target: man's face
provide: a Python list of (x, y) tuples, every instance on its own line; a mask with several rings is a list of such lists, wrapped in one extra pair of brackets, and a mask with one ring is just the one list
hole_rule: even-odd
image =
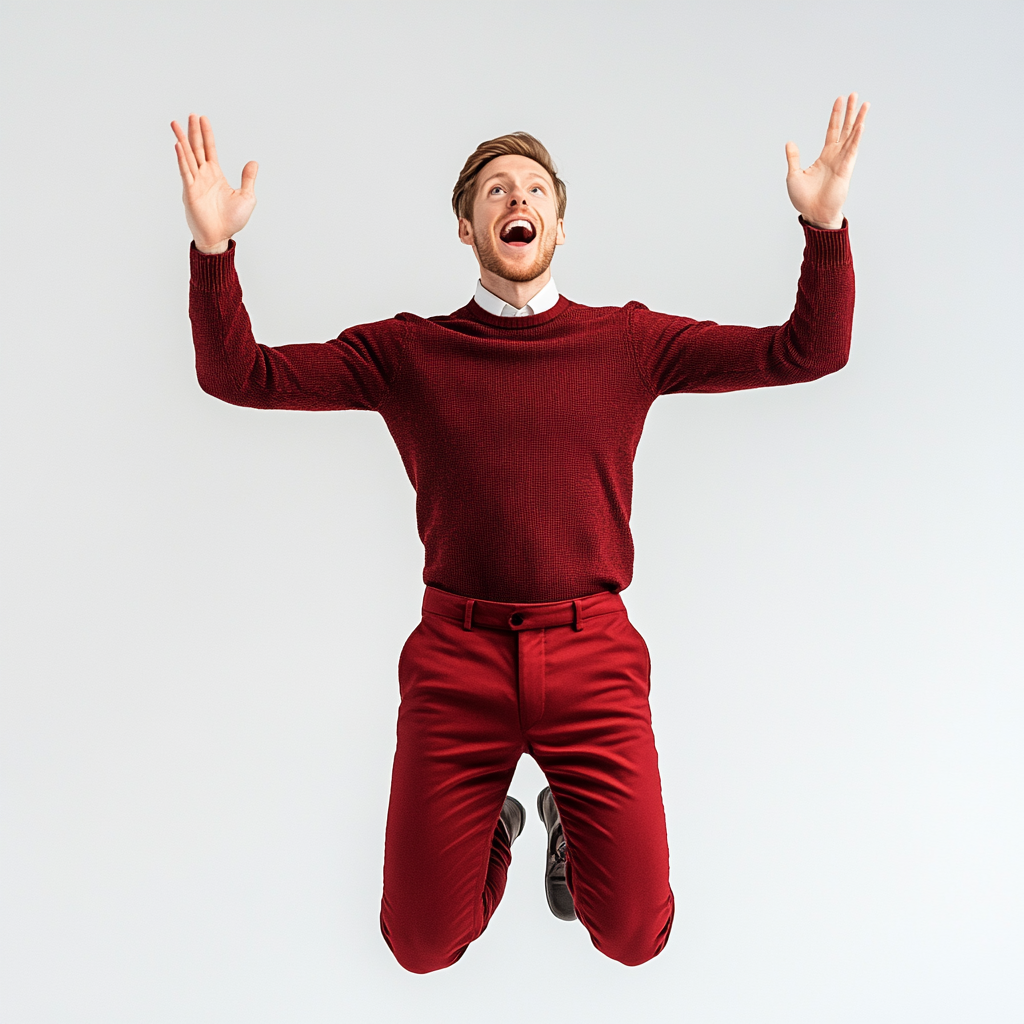
[(557, 202), (553, 182), (542, 166), (528, 157), (511, 155), (494, 158), (482, 168), (472, 209), (472, 221), (460, 217), (459, 226), (460, 241), (473, 246), (481, 267), (506, 280), (520, 282), (532, 281), (547, 270), (553, 258), (554, 248), (565, 241), (563, 222), (557, 215)]

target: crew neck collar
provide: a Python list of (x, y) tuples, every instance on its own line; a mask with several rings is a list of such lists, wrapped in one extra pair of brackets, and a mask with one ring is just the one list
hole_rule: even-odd
[(537, 327), (547, 323), (562, 314), (572, 303), (564, 296), (559, 296), (553, 306), (545, 311), (531, 316), (498, 316), (489, 312), (476, 302), (475, 298), (460, 311), (480, 323), (501, 329), (519, 330)]
[(549, 278), (548, 283), (521, 308), (515, 307), (487, 289), (486, 289), (478, 279), (474, 300), (483, 310), (495, 316), (513, 318), (531, 317), (548, 311), (558, 302), (559, 294), (554, 278)]

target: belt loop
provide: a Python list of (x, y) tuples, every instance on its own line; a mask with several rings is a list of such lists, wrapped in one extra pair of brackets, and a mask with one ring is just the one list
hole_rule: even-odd
[(574, 620), (573, 627), (575, 631), (582, 631), (584, 627), (583, 622), (583, 609), (581, 600), (573, 600), (574, 614)]
[(473, 599), (467, 599), (465, 605), (463, 630), (470, 631), (473, 629), (473, 611), (475, 600)]

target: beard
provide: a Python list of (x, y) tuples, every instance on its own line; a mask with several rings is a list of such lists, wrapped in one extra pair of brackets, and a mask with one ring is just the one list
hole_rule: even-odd
[(475, 247), (480, 263), (484, 269), (505, 280), (520, 283), (532, 281), (543, 274), (549, 267), (553, 259), (555, 248), (555, 239), (553, 231), (549, 237), (537, 237), (538, 248), (533, 259), (528, 262), (513, 261), (503, 258), (495, 248), (489, 236), (476, 243)]

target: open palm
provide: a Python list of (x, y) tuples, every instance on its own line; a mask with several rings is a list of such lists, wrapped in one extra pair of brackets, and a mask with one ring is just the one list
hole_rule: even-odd
[(255, 161), (248, 162), (243, 169), (240, 189), (231, 188), (218, 163), (213, 132), (208, 118), (191, 114), (188, 119), (188, 134), (175, 120), (171, 126), (177, 138), (175, 149), (183, 185), (183, 197), (188, 225), (199, 249), (204, 252), (221, 252), (225, 250), (231, 237), (245, 226), (256, 204), (254, 189), (258, 166)]
[(798, 147), (792, 141), (785, 144), (788, 164), (787, 187), (791, 201), (806, 221), (818, 227), (837, 228), (842, 226), (842, 213), (869, 105), (865, 103), (856, 111), (857, 93), (851, 93), (845, 103), (842, 97), (837, 98), (833, 106), (823, 149), (817, 160), (807, 169), (801, 170)]

